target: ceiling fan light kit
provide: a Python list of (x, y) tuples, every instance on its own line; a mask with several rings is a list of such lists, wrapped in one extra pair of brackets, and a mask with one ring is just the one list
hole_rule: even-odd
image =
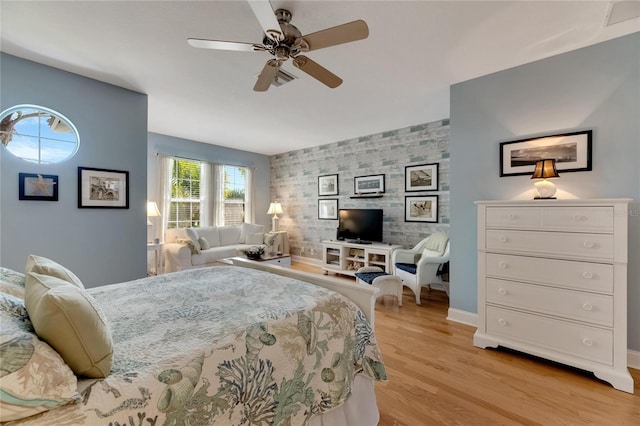
[(299, 53), (306, 52), (364, 39), (368, 37), (369, 32), (367, 24), (362, 20), (358, 20), (326, 29), (304, 36), (290, 21), (292, 17), (291, 12), (285, 9), (277, 9), (274, 13), (269, 1), (248, 1), (264, 32), (263, 44), (191, 38), (187, 41), (192, 47), (199, 48), (222, 50), (257, 52), (265, 51), (273, 55), (275, 59), (269, 59), (263, 68), (254, 86), (253, 91), (267, 91), (269, 87), (277, 78), (280, 68), (290, 57), (294, 66), (324, 84), (330, 88), (335, 88), (342, 84), (342, 79), (306, 56)]

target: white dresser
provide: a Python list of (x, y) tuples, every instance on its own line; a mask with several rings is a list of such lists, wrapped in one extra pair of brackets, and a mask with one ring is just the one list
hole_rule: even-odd
[(627, 369), (627, 216), (629, 199), (579, 199), (573, 200), (476, 201), (478, 220), (478, 329), (474, 336), (474, 345), (484, 348), (500, 345), (589, 371), (619, 389), (633, 394), (633, 379)]

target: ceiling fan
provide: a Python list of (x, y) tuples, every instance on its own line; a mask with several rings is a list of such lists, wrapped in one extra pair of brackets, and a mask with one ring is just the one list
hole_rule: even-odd
[(188, 42), (192, 47), (211, 49), (256, 52), (265, 51), (273, 55), (275, 59), (269, 59), (261, 72), (253, 89), (255, 91), (266, 91), (276, 77), (279, 69), (284, 62), (291, 58), (294, 66), (331, 88), (336, 88), (342, 83), (342, 79), (306, 56), (299, 53), (312, 51), (367, 38), (369, 33), (367, 24), (362, 20), (358, 20), (326, 29), (303, 36), (299, 30), (289, 22), (292, 16), (291, 12), (285, 9), (278, 9), (274, 12), (268, 0), (248, 2), (264, 31), (263, 44), (255, 43), (237, 42), (190, 38)]

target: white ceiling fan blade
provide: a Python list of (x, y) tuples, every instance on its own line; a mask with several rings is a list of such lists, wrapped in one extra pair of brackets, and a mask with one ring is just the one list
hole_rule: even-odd
[(273, 8), (268, 0), (259, 0), (255, 1), (248, 1), (249, 5), (259, 22), (266, 36), (275, 41), (279, 41), (283, 39), (282, 31), (274, 12)]
[(335, 88), (342, 84), (343, 80), (314, 61), (303, 55), (298, 55), (293, 59), (293, 63), (296, 67), (327, 86), (331, 88)]
[(275, 78), (279, 68), (280, 68), (280, 62), (276, 60), (270, 59), (265, 65), (254, 86), (253, 91), (267, 91), (272, 82)]
[(192, 47), (199, 48), (223, 50), (238, 51), (264, 51), (265, 49), (264, 45), (249, 43), (224, 41), (203, 39), (189, 38), (188, 42)]
[[(368, 26), (365, 21), (361, 20), (351, 22), (333, 27), (303, 36), (297, 39), (295, 43), (296, 45), (300, 44), (304, 51), (311, 51), (359, 40), (367, 38), (369, 34)], [(305, 42), (308, 47), (306, 50)]]

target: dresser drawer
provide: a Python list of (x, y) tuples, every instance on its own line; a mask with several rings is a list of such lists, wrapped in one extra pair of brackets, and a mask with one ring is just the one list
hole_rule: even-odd
[(613, 206), (609, 207), (548, 207), (542, 209), (542, 229), (547, 230), (558, 230), (570, 232), (574, 231), (579, 232), (613, 233), (613, 223), (614, 219)]
[(545, 284), (596, 292), (613, 293), (613, 265), (609, 264), (582, 262), (499, 254), (488, 253), (485, 260), (486, 274), (492, 277)]
[(579, 321), (585, 321), (590, 323), (609, 327), (613, 325), (613, 296), (596, 294), (523, 283), (487, 278), (486, 283), (486, 302), (511, 307), (518, 308)]
[(614, 253), (614, 241), (612, 235), (600, 234), (588, 234), (505, 230), (486, 230), (486, 250), (498, 250), (503, 252), (524, 253), (543, 255), (561, 255), (573, 258), (582, 258), (592, 260), (612, 260)]
[(490, 228), (513, 229), (540, 229), (542, 222), (542, 213), (541, 208), (513, 207), (487, 207), (486, 212), (486, 227)]
[(486, 327), (489, 334), (567, 354), (573, 356), (609, 365), (613, 364), (613, 332), (595, 327), (567, 322), (560, 320), (492, 306), (486, 306)]

